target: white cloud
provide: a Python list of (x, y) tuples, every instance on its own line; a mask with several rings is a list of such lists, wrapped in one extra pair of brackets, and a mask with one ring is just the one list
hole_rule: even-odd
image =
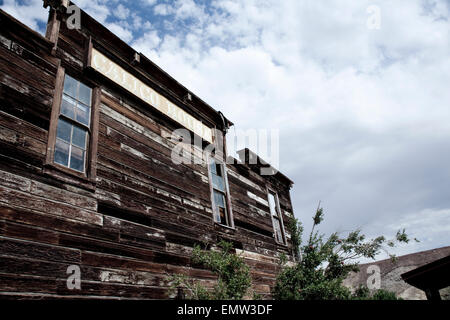
[[(201, 18), (170, 35), (158, 34), (161, 41), (158, 47), (153, 41), (147, 52), (143, 41), (139, 47), (163, 68), (213, 106), (222, 110), (240, 129), (257, 128), (279, 128), (281, 132), (281, 169), (296, 182), (292, 196), (295, 211), (308, 228), (315, 207), (319, 199), (323, 201), (327, 215), (323, 231), (345, 230), (361, 226), (371, 231), (376, 224), (377, 234), (388, 234), (393, 230), (375, 222), (392, 218), (392, 226), (402, 225), (402, 217), (411, 212), (420, 212), (436, 205), (450, 207), (450, 203), (444, 195), (450, 183), (439, 180), (439, 176), (450, 176), (448, 164), (450, 154), (442, 151), (450, 137), (450, 108), (450, 92), (447, 87), (450, 79), (450, 26), (443, 17), (448, 17), (448, 7), (440, 0), (427, 11), (420, 0), (378, 1), (381, 11), (381, 30), (368, 30), (367, 23), (369, 1), (352, 2), (337, 0), (324, 3), (316, 1), (216, 1), (211, 4), (216, 10), (203, 11)], [(422, 243), (420, 248), (427, 249), (450, 242), (450, 236), (444, 235)], [(163, 12), (176, 16), (176, 3)]]
[(115, 8), (114, 13), (114, 15), (120, 19), (126, 19), (128, 18), (130, 14), (130, 10), (125, 7), (121, 4), (120, 4)]
[(133, 42), (133, 47), (138, 51), (143, 53), (148, 56), (151, 56), (154, 51), (155, 48), (160, 44), (161, 40), (156, 31), (152, 30), (154, 31), (151, 31), (145, 32), (143, 36), (137, 39)]
[(152, 6), (157, 3), (157, 0), (145, 0), (145, 2), (147, 5)]
[(165, 4), (159, 4), (155, 6), (154, 7), (153, 9), (155, 14), (160, 15), (164, 15), (162, 16), (168, 15), (172, 13), (173, 13), (173, 9), (169, 5)]
[(189, 18), (200, 19), (202, 18), (204, 14), (203, 9), (199, 6), (192, 0), (179, 0), (175, 3), (176, 11), (176, 17), (180, 19), (187, 19)]
[(75, 2), (77, 6), (78, 6), (85, 11), (95, 19), (100, 22), (102, 23), (106, 22), (108, 17), (111, 16), (112, 12), (115, 8), (113, 7), (110, 8), (108, 5), (108, 0), (76, 0)]
[[(406, 229), (410, 242), (407, 244), (401, 244), (394, 248), (387, 247), (388, 251), (398, 256), (411, 253), (428, 250), (433, 248), (450, 245), (448, 241), (450, 232), (450, 209), (438, 209), (428, 208), (417, 212), (405, 214), (399, 217), (393, 217), (382, 222), (378, 221), (368, 228), (372, 231), (385, 227), (392, 239), (398, 230)], [(379, 255), (378, 259), (388, 258), (387, 254), (383, 252)], [(377, 235), (374, 232), (374, 237)], [(419, 242), (415, 241), (416, 238)]]
[(48, 16), (48, 11), (43, 8), (43, 2), (34, 0), (25, 0), (20, 4), (14, 0), (4, 0), (0, 7), (0, 8), (14, 17), (29, 27), (42, 33), (46, 31), (39, 29), (38, 23), (46, 23)]
[(124, 41), (127, 42), (131, 41), (133, 38), (133, 33), (128, 29), (116, 23), (106, 23), (105, 26), (112, 32)]

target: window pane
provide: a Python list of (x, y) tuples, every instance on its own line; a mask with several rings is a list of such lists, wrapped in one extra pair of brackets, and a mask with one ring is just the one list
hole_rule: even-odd
[(57, 140), (55, 145), (55, 149), (54, 160), (57, 163), (63, 165), (67, 167), (68, 166), (69, 156), (69, 144), (64, 142), (60, 140)]
[(84, 105), (79, 103), (77, 106), (76, 111), (77, 115), (76, 116), (76, 120), (81, 123), (87, 125), (85, 126), (89, 126), (89, 120), (90, 112), (90, 108)]
[(68, 96), (64, 94), (63, 95), (63, 96), (61, 108), (61, 114), (65, 115), (70, 118), (73, 119), (75, 119), (75, 111), (76, 101)]
[(271, 215), (276, 216), (277, 216), (276, 205), (275, 198), (274, 194), (270, 193), (268, 198), (269, 202), (269, 206)]
[(220, 207), (225, 208), (225, 204), (224, 195), (222, 193), (215, 191), (214, 192), (214, 199), (216, 206)]
[(224, 182), (222, 177), (217, 176), (214, 174), (212, 174), (212, 178), (213, 186), (214, 188), (219, 190), (225, 192)]
[(210, 169), (211, 173), (217, 175), (216, 166), (214, 159), (211, 159), (210, 162)]
[(74, 98), (78, 97), (77, 96), (77, 89), (78, 81), (67, 75), (65, 76), (64, 85), (64, 92)]
[(71, 168), (78, 171), (84, 172), (84, 157), (85, 153), (82, 149), (72, 146), (72, 149), (70, 163), (70, 168)]
[(76, 126), (73, 127), (72, 144), (81, 148), (85, 150), (86, 148), (86, 141), (87, 131), (83, 129)]
[(80, 83), (80, 85), (78, 99), (80, 101), (84, 104), (88, 106), (91, 106), (91, 88), (88, 87), (82, 83)]
[(219, 212), (219, 214), (221, 221), (219, 221), (223, 224), (229, 225), (228, 224), (228, 220), (226, 214), (226, 209), (224, 208), (218, 208)]
[(219, 209), (219, 207), (215, 207), (214, 212), (214, 221), (218, 223), (221, 223), (221, 219)]
[(61, 119), (58, 120), (57, 131), (57, 138), (58, 138), (70, 143), (70, 140), (72, 125), (65, 121)]
[(215, 221), (223, 224), (227, 224), (228, 226), (228, 219), (226, 205), (225, 195), (219, 192), (215, 191), (214, 192), (214, 200), (215, 204), (214, 213), (214, 217)]

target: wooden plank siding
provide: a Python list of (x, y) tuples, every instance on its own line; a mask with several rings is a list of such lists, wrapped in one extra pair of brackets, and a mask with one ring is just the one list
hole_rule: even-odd
[[(206, 157), (197, 149), (191, 159), (202, 160), (201, 163), (175, 164), (171, 158), (173, 148), (179, 142), (171, 139), (171, 132), (179, 126), (152, 108), (94, 72), (85, 68), (85, 49), (90, 40), (101, 46), (107, 43), (109, 52), (123, 64), (129, 63), (133, 50), (88, 15), (82, 12), (82, 30), (67, 30), (63, 16), (56, 45), (0, 10), (0, 293), (1, 297), (35, 299), (71, 298), (86, 299), (166, 299), (175, 297), (169, 291), (168, 275), (179, 273), (189, 275), (209, 287), (214, 286), (215, 276), (209, 271), (191, 262), (190, 255), (194, 245), (215, 244), (222, 239), (234, 242), (237, 253), (242, 255), (251, 268), (254, 291), (269, 299), (278, 269), (278, 256), (285, 252), (292, 261), (290, 241), (286, 246), (275, 243), (267, 196), (267, 184), (277, 191), (285, 226), (293, 212), (289, 193), (290, 183), (262, 176), (244, 164), (226, 165), (235, 229), (227, 228), (214, 223)], [(88, 80), (99, 88), (98, 130), (96, 130), (95, 181), (86, 181), (61, 171), (50, 169), (46, 163), (50, 123), (57, 73), (61, 66), (73, 76)], [(143, 56), (141, 63), (133, 68), (137, 76), (144, 75), (157, 91), (178, 103), (182, 103), (187, 89)], [(220, 129), (223, 123), (216, 111), (194, 95), (192, 102), (182, 106), (205, 123)], [(81, 290), (67, 289), (67, 267), (78, 264), (81, 271)]]

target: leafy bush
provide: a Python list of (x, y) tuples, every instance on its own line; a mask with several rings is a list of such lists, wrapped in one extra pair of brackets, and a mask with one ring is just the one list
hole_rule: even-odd
[(366, 287), (364, 286), (360, 286), (354, 293), (352, 296), (352, 299), (357, 300), (402, 300), (398, 298), (397, 298), (394, 292), (391, 292), (383, 289), (379, 289), (372, 292)]
[[(314, 230), (324, 219), (323, 209), (319, 206), (313, 219), (313, 226), (307, 244), (302, 245), (301, 241), (303, 229), (302, 225), (294, 218), (288, 225), (290, 231), (294, 233), (293, 242), (298, 248), (293, 251), (298, 254), (299, 260), (294, 266), (283, 266), (278, 276), (274, 290), (274, 298), (282, 300), (343, 300), (356, 298), (342, 283), (351, 271), (358, 271), (357, 259), (364, 257), (374, 259), (381, 250), (385, 250), (384, 243), (393, 248), (397, 242), (408, 242), (409, 240), (404, 230), (398, 232), (395, 239), (388, 241), (382, 236), (369, 240), (358, 230), (351, 232), (345, 237), (341, 237), (335, 232), (325, 240), (324, 235)], [(370, 297), (374, 299), (392, 297), (391, 293), (381, 291)]]
[(195, 246), (192, 255), (192, 262), (203, 265), (217, 275), (217, 283), (212, 290), (208, 290), (197, 282), (190, 280), (186, 277), (181, 275), (177, 275), (173, 277), (172, 288), (183, 288), (187, 291), (189, 299), (206, 300), (238, 300), (243, 298), (248, 291), (251, 285), (251, 281), (250, 270), (242, 257), (233, 253), (231, 243), (224, 241), (218, 243), (219, 251), (207, 250), (202, 250), (199, 246)]

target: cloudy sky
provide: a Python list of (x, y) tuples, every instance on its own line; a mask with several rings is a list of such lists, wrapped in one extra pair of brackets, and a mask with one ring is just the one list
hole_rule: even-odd
[[(392, 237), (399, 228), (406, 228), (411, 237), (417, 237), (421, 242), (402, 246), (393, 252), (403, 254), (450, 245), (450, 0), (327, 0), (216, 0), (212, 1), (176, 0), (77, 0), (77, 4), (136, 49), (143, 53), (187, 87), (234, 122), (236, 130), (259, 129), (279, 129), (280, 143), (280, 170), (295, 182), (292, 195), (295, 213), (309, 231), (315, 209), (321, 199), (326, 216), (321, 230), (327, 233), (335, 231), (345, 232), (358, 227), (370, 236), (384, 235)], [(36, 30), (44, 32), (47, 15), (40, 0), (0, 0), (0, 7)]]

